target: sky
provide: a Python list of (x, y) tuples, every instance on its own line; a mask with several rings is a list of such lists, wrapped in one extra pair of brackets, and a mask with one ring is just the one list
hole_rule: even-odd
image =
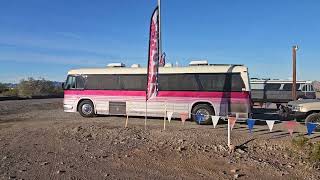
[[(250, 77), (287, 79), (291, 77), (292, 71), (292, 46), (298, 43), (299, 47), (297, 54), (297, 75), (299, 80), (320, 80), (320, 10), (320, 1), (316, 0), (270, 0), (266, 1), (248, 0), (162, 0), (161, 13), (163, 50), (166, 54), (166, 61), (175, 64), (186, 65), (192, 60), (204, 59), (214, 64), (245, 64), (249, 69)], [(145, 67), (147, 63), (150, 16), (157, 4), (157, 0), (30, 0), (26, 1), (16, 0), (0, 0), (0, 82), (10, 82), (16, 83), (26, 77), (43, 78), (58, 81), (65, 81), (68, 70), (77, 68), (90, 67), (105, 67), (108, 63), (117, 62), (122, 62), (129, 66), (137, 62)]]

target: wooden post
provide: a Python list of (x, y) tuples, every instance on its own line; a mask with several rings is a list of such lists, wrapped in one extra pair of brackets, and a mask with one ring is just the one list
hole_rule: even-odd
[(228, 117), (228, 146), (230, 149), (231, 141), (230, 128), (230, 122)]
[(163, 125), (163, 130), (166, 130), (166, 125), (167, 111), (167, 106), (165, 101), (165, 105), (164, 118), (164, 125), (163, 123), (164, 127)]
[(128, 113), (127, 115), (125, 124), (125, 128), (129, 127), (128, 126)]
[(147, 121), (147, 99), (146, 101), (146, 107), (145, 111), (146, 109), (145, 114), (145, 119), (144, 128), (146, 131)]
[(298, 48), (298, 46), (296, 45), (292, 47), (292, 53), (293, 69), (292, 73), (293, 71), (292, 78), (293, 82), (292, 87), (292, 98), (294, 102), (297, 98), (296, 91), (296, 52)]
[(125, 124), (125, 128), (127, 128), (128, 124), (128, 116), (129, 108), (127, 108), (131, 105), (129, 104), (131, 103), (127, 102), (127, 106), (126, 115), (127, 116), (126, 119)]

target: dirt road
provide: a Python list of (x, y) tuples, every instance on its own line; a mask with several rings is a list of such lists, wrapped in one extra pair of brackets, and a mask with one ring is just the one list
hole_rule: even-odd
[[(99, 117), (87, 119), (82, 117), (76, 113), (64, 113), (62, 109), (62, 99), (44, 99), (39, 100), (5, 101), (0, 102), (0, 179), (320, 179), (320, 170), (311, 167), (305, 158), (307, 156), (302, 152), (294, 151), (291, 146), (291, 138), (281, 123), (274, 125), (274, 131), (270, 133), (266, 124), (262, 123), (255, 125), (253, 135), (249, 134), (246, 124), (236, 124), (232, 132), (232, 142), (237, 148), (234, 153), (229, 154), (227, 147), (227, 137), (226, 124), (220, 122), (216, 130), (211, 126), (199, 126), (192, 122), (188, 122), (183, 126), (178, 119), (167, 123), (167, 129), (163, 131), (162, 119), (148, 119), (147, 130), (144, 130), (144, 118), (129, 118), (129, 127), (124, 129), (125, 117)], [(313, 141), (320, 141), (320, 134), (316, 133), (309, 138)], [(301, 125), (296, 130), (305, 133), (305, 127)]]

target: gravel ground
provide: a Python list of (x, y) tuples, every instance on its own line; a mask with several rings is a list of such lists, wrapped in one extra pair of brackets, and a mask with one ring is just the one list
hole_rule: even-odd
[[(320, 170), (310, 165), (306, 159), (305, 153), (293, 149), (290, 142), (291, 138), (282, 123), (275, 124), (273, 132), (269, 132), (268, 127), (264, 122), (256, 123), (253, 134), (248, 133), (247, 125), (237, 123), (232, 132), (232, 142), (236, 148), (232, 153), (228, 153), (226, 124), (221, 121), (214, 130), (213, 126), (199, 126), (192, 122), (186, 122), (183, 126), (179, 119), (167, 123), (167, 129), (163, 131), (163, 120), (154, 118), (148, 119), (147, 130), (144, 130), (144, 118), (129, 117), (128, 128), (124, 128), (126, 118), (121, 116), (110, 116), (90, 118), (83, 118), (76, 113), (64, 113), (62, 109), (62, 99), (44, 99), (40, 100), (0, 101), (0, 179), (320, 179)], [(303, 124), (296, 128), (295, 136), (306, 131)], [(320, 141), (320, 133), (316, 133), (309, 137), (312, 141)]]

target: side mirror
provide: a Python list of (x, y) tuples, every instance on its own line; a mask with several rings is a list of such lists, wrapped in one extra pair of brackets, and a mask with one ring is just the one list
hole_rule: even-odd
[(62, 85), (62, 89), (64, 89), (65, 83), (63, 81)]

